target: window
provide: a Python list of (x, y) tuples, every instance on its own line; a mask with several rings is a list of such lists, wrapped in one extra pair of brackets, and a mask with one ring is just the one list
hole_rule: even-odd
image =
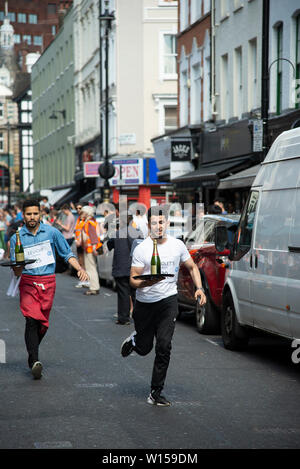
[(37, 14), (29, 14), (28, 17), (28, 22), (32, 24), (37, 24), (38, 20), (37, 22), (38, 19)]
[(47, 12), (48, 10), (48, 15), (56, 15), (56, 4), (52, 3), (49, 3), (48, 5)]
[(176, 63), (177, 51), (176, 38), (175, 34), (164, 34), (164, 66), (163, 71), (164, 75), (176, 75)]
[(0, 103), (0, 119), (3, 119), (4, 115), (4, 105), (1, 101)]
[(202, 15), (202, 0), (191, 0), (191, 23), (193, 23), (199, 19)]
[(17, 18), (18, 16), (18, 23), (26, 23), (26, 14), (24, 13), (18, 13)]
[(228, 11), (228, 0), (223, 0), (221, 1), (220, 2), (220, 11), (221, 19), (225, 18), (227, 17), (229, 12)]
[(19, 44), (21, 42), (21, 38), (20, 34), (14, 34), (14, 43)]
[(29, 45), (31, 45), (31, 36), (29, 35), (23, 35), (23, 41), (25, 42)]
[(180, 0), (180, 31), (184, 30), (188, 25), (188, 0)]
[(53, 36), (56, 35), (56, 26), (54, 25), (52, 25), (51, 30)]
[(4, 11), (0, 11), (0, 21), (3, 21), (4, 19)]
[(242, 252), (243, 254), (249, 250), (251, 246), (252, 236), (253, 231), (255, 214), (258, 200), (259, 196), (259, 192), (253, 190), (248, 198), (248, 202), (241, 216), (240, 223), (238, 228), (235, 249)]
[(10, 21), (11, 22), (15, 22), (16, 20), (16, 16), (14, 12), (8, 12), (8, 17)]
[(42, 40), (42, 36), (34, 36), (33, 39), (33, 44), (37, 46), (42, 46), (43, 42)]
[[(277, 64), (277, 73), (276, 94), (276, 113), (278, 116), (281, 112), (282, 108), (282, 61), (278, 59)], [(281, 58), (282, 57), (283, 47), (283, 41), (282, 43), (283, 35), (283, 27), (282, 22), (276, 29), (276, 33), (277, 59)]]
[(191, 120), (191, 124), (198, 124), (201, 120), (201, 67), (199, 62), (194, 64), (191, 68), (191, 100), (190, 104)]
[(221, 57), (221, 79), (220, 84), (221, 94), (220, 99), (221, 97), (221, 119), (223, 119), (227, 120), (229, 115), (229, 94), (228, 65), (228, 55), (226, 54)]
[(164, 128), (165, 133), (166, 133), (177, 128), (177, 107), (175, 106), (166, 106), (164, 107), (165, 115), (165, 130)]
[(0, 132), (0, 152), (3, 152), (4, 150), (4, 139), (3, 132)]
[(243, 48), (239, 47), (235, 49), (235, 71), (234, 78), (235, 76), (234, 98), (234, 112), (235, 116), (241, 118), (242, 113), (243, 109), (243, 90), (242, 57), (242, 49)]
[[(295, 193), (294, 189), (289, 190), (275, 190), (262, 192), (259, 214), (256, 233), (256, 248), (276, 250), (288, 250), (289, 238), (293, 220), (292, 216), (293, 204)], [(278, 223), (278, 214), (280, 214), (280, 223)]]
[(248, 109), (249, 111), (257, 107), (257, 42), (256, 38), (249, 42), (249, 58), (248, 62), (249, 66), (248, 71), (249, 82), (248, 91), (249, 92), (248, 99), (248, 104), (249, 102)]
[(33, 179), (33, 161), (32, 138), (32, 130), (23, 129), (21, 136), (22, 157), (23, 175), (22, 173), (23, 179), (23, 192), (30, 188), (29, 186)]

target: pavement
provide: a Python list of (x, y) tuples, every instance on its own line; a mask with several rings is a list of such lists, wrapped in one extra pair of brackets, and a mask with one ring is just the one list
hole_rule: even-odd
[(0, 449), (165, 449), (300, 448), (299, 368), (292, 363), (290, 357), (292, 351), (282, 341), (258, 339), (246, 352), (232, 352), (224, 350), (220, 336), (203, 336), (197, 333), (193, 322), (189, 317), (177, 322), (170, 365), (164, 394), (173, 402), (170, 408), (160, 408), (146, 404), (155, 352), (140, 358), (134, 353), (126, 358), (120, 357), (120, 343), (134, 330), (134, 326), (116, 326), (114, 316), (117, 302), (116, 293), (102, 286), (99, 296), (84, 297), (82, 289), (75, 289), (76, 279), (68, 274), (57, 274), (57, 291), (50, 319), (50, 328), (40, 348), (40, 359), (44, 366), (43, 378), (39, 381), (33, 380), (27, 365), (27, 358), (24, 341), (24, 320), (18, 308), (19, 299), (7, 297), (6, 292), (9, 282), (9, 268), (2, 268), (0, 291), (0, 344), (2, 352), (0, 367)]

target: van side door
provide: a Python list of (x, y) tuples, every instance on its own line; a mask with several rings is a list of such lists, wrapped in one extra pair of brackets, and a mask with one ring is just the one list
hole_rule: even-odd
[(264, 330), (276, 333), (280, 335), (290, 336), (290, 329), (289, 320), (286, 307), (286, 295), (288, 264), (288, 245), (291, 226), (292, 204), (295, 193), (295, 189), (278, 189), (278, 184), (270, 190), (262, 190), (259, 207), (256, 226), (254, 244), (252, 265), (251, 298), (253, 309), (254, 326)]
[(230, 278), (233, 283), (234, 290), (237, 297), (238, 303), (237, 313), (239, 321), (244, 324), (253, 325), (253, 320), (252, 303), (250, 283), (253, 272), (252, 243), (253, 231), (254, 227), (256, 210), (259, 198), (259, 190), (254, 190), (250, 192), (247, 203), (243, 211), (238, 227), (235, 238), (234, 247), (233, 258), (236, 262), (233, 262), (233, 267), (230, 273)]
[(288, 257), (287, 298), (286, 302), (288, 310), (288, 315), (290, 320), (291, 332), (292, 337), (295, 338), (300, 339), (300, 265), (300, 178), (299, 180), (297, 189), (295, 192), (295, 196), (294, 207), (292, 213), (292, 225), (288, 247), (289, 252)]

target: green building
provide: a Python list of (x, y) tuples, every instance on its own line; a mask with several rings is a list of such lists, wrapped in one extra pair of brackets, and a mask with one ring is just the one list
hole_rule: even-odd
[(33, 141), (34, 175), (34, 190), (50, 189), (54, 191), (60, 191), (64, 189), (71, 189), (74, 185), (75, 163), (74, 137), (75, 127), (74, 86), (74, 56), (73, 33), (73, 8), (70, 8), (64, 18), (63, 25), (55, 38), (32, 68), (32, 119)]

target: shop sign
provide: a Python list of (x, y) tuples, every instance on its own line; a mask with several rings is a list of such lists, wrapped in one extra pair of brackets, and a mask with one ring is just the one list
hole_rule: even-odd
[(120, 134), (119, 139), (119, 144), (122, 145), (135, 145), (136, 143), (136, 134), (134, 133), (122, 133), (124, 134)]
[(111, 161), (115, 168), (115, 174), (110, 181), (111, 186), (127, 185), (138, 184), (143, 184), (143, 159), (139, 158), (137, 159), (133, 159), (113, 160)]
[(85, 162), (84, 165), (84, 178), (90, 178), (99, 177), (98, 169), (100, 164), (103, 163), (98, 161), (99, 162)]
[(177, 162), (190, 161), (191, 161), (192, 152), (192, 148), (191, 141), (183, 140), (175, 140), (171, 142), (171, 161)]
[(263, 123), (262, 119), (255, 119), (252, 121), (253, 125), (253, 152), (261, 152), (263, 148)]

